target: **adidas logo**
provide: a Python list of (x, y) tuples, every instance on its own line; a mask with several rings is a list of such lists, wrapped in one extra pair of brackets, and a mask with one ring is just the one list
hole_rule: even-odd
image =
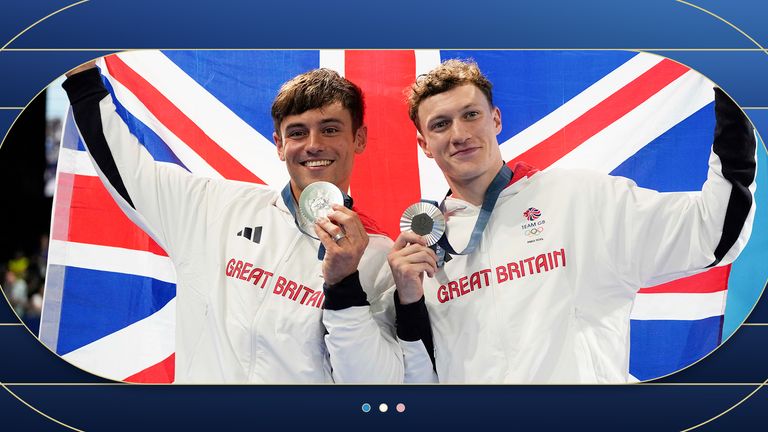
[(246, 227), (242, 230), (237, 233), (237, 236), (247, 238), (245, 239), (251, 240), (256, 243), (260, 243), (261, 236), (262, 232), (262, 226), (256, 227)]

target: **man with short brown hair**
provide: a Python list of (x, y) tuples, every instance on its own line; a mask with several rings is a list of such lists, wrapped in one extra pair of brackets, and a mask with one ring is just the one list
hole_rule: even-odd
[[(401, 234), (388, 258), (397, 287), (397, 332), (404, 350), (407, 380), (473, 383), (605, 383), (629, 381), (629, 315), (637, 290), (732, 262), (747, 242), (754, 213), (755, 139), (753, 129), (737, 105), (719, 89), (715, 89), (716, 128), (708, 178), (700, 194), (662, 193), (638, 187), (630, 180), (583, 170), (539, 170), (521, 162), (509, 167), (503, 162), (496, 137), (501, 130), (501, 110), (493, 105), (490, 84), (473, 62), (448, 61), (415, 81), (409, 99), (411, 117), (418, 130), (418, 143), (426, 155), (436, 161), (450, 187), (451, 192), (440, 206), (448, 225), (435, 253), (421, 236), (409, 231)], [(441, 262), (442, 251), (452, 259)]]
[(390, 329), (392, 320), (385, 311), (392, 279), (384, 259), (392, 241), (378, 231), (373, 222), (356, 212), (347, 198), (346, 206), (334, 205), (327, 217), (310, 220), (297, 209), (297, 201), (308, 185), (321, 181), (331, 182), (343, 192), (348, 190), (354, 157), (364, 151), (367, 138), (363, 117), (363, 97), (359, 88), (335, 72), (322, 69), (301, 74), (285, 84), (277, 96), (272, 110), (275, 124), (274, 139), (279, 157), (286, 163), (291, 179), (281, 193), (260, 185), (194, 176), (177, 166), (156, 162), (120, 118), (93, 62), (71, 72), (64, 86), (70, 99), (77, 127), (102, 179), (119, 205), (130, 215), (168, 252), (177, 272), (176, 351), (176, 382), (247, 383), (401, 382), (403, 357)]

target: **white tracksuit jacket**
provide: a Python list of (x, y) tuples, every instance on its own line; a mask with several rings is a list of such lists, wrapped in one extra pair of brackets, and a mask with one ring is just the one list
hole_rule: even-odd
[[(754, 212), (755, 146), (754, 131), (738, 107), (717, 89), (715, 105), (717, 124), (707, 179), (700, 193), (661, 193), (636, 186), (630, 179), (577, 170), (553, 170), (541, 173), (521, 163), (514, 167), (513, 182), (501, 193), (477, 250), (468, 256), (455, 256), (432, 279), (424, 278), (425, 301), (434, 342), (435, 378), (426, 346), (417, 337), (401, 337), (406, 367), (406, 381), (429, 381), (473, 383), (611, 383), (628, 381), (630, 313), (637, 290), (732, 262), (745, 245), (750, 233)], [(450, 241), (456, 250), (462, 250), (467, 243), (480, 208), (449, 197), (445, 203)], [(398, 335), (408, 332), (403, 325), (402, 306), (398, 305)], [(417, 303), (408, 308), (412, 316), (419, 307)]]
[[(359, 266), (359, 284), (352, 277), (345, 279), (345, 294), (336, 302), (337, 310), (324, 310), (323, 278), (318, 253), (320, 242), (299, 231), (279, 192), (255, 184), (195, 177), (176, 165), (155, 162), (117, 114), (112, 100), (101, 82), (99, 72), (95, 69), (71, 76), (65, 84), (73, 108), (76, 124), (101, 177), (119, 205), (167, 251), (177, 271), (176, 349), (176, 383), (311, 383), (336, 382), (401, 382), (403, 377), (402, 354), (394, 336), (391, 291), (385, 291), (394, 284), (385, 258), (393, 243), (385, 235), (373, 234)], [(356, 290), (361, 298), (346, 307)]]

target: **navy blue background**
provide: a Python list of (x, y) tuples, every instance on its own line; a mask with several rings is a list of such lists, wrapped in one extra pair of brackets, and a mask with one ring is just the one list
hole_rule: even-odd
[[(92, 0), (51, 17), (23, 34), (0, 53), (0, 107), (23, 107), (48, 83), (67, 70), (87, 60), (118, 50), (136, 48), (607, 48), (642, 49), (680, 61), (714, 80), (744, 107), (768, 107), (768, 55), (733, 28), (696, 8), (670, 0), (619, 2), (613, 0), (516, 2), (479, 0), (458, 5), (433, 0), (372, 2), (343, 0), (275, 2), (200, 1)], [(0, 416), (1, 430), (67, 430), (24, 405), (18, 398), (55, 419), (81, 430), (239, 429), (300, 428), (374, 431), (401, 428), (459, 429), (496, 428), (510, 429), (681, 430), (711, 419), (741, 401), (768, 378), (768, 326), (745, 326), (706, 359), (656, 383), (628, 386), (150, 386), (110, 383), (74, 368), (40, 345), (24, 326), (0, 326)], [(694, 0), (697, 5), (725, 18), (763, 45), (768, 45), (768, 3), (758, 0)], [(0, 7), (0, 47), (38, 19), (72, 2), (57, 0), (5, 0)], [(762, 430), (768, 417), (768, 390), (762, 388), (735, 409), (697, 430)], [(763, 137), (768, 137), (768, 110), (746, 110)], [(747, 322), (768, 323), (768, 301), (763, 296)], [(0, 136), (4, 136), (19, 110), (0, 110)], [(19, 323), (5, 301), (0, 299), (0, 323)], [(376, 411), (382, 401), (391, 406), (387, 414)], [(359, 407), (367, 401), (374, 409), (364, 414)], [(406, 413), (395, 412), (396, 403), (406, 403)], [(73, 51), (49, 51), (58, 48), (77, 49)]]

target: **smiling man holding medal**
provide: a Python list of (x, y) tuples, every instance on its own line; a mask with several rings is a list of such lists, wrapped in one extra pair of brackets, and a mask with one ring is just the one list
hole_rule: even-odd
[(366, 129), (363, 120), (363, 94), (357, 86), (330, 70), (318, 69), (300, 75), (283, 84), (273, 103), (274, 139), (278, 155), (286, 164), (291, 180), (281, 193), (261, 185), (193, 176), (178, 166), (155, 161), (128, 128), (118, 112), (93, 62), (72, 71), (64, 85), (71, 102), (76, 124), (101, 177), (118, 204), (167, 251), (177, 272), (176, 346), (176, 382), (221, 383), (402, 382), (402, 355), (385, 308), (393, 299), (384, 292), (394, 284), (385, 259), (392, 243), (371, 221), (353, 210), (351, 198), (346, 197), (355, 155), (365, 151)]
[(413, 230), (406, 229), (397, 240), (388, 258), (396, 284), (397, 333), (405, 354), (406, 380), (470, 383), (610, 383), (631, 381), (629, 374), (629, 316), (636, 290), (732, 262), (747, 242), (754, 214), (755, 134), (740, 108), (719, 89), (715, 89), (716, 127), (707, 180), (700, 193), (662, 193), (638, 187), (628, 179), (580, 170), (539, 170), (520, 162), (509, 168), (502, 159), (497, 140), (501, 127), (501, 111), (493, 104), (492, 85), (473, 62), (449, 60), (414, 82), (409, 97), (410, 116), (419, 131), (418, 142), (425, 154), (436, 161), (452, 191), (440, 206), (435, 226), (444, 215), (447, 231), (431, 249), (425, 233), (433, 227), (421, 212)]

